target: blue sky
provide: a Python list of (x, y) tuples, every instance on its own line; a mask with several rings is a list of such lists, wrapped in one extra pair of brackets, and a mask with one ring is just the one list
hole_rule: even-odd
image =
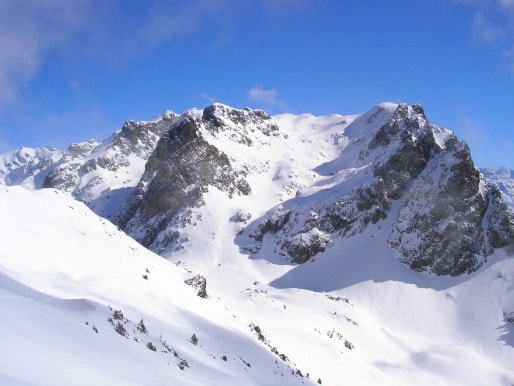
[(422, 104), (430, 121), (453, 131), (470, 145), (476, 164), (481, 167), (505, 165), (514, 167), (514, 0), (325, 0), (221, 0), (163, 1), (138, 0), (56, 1), (0, 0), (0, 153), (22, 145), (31, 147), (52, 146), (64, 150), (69, 143), (94, 139), (103, 140), (127, 120), (149, 120), (169, 109), (181, 113), (192, 107), (202, 108), (215, 101), (241, 108), (247, 106), (264, 109), (271, 113), (355, 114), (364, 112), (384, 101)]

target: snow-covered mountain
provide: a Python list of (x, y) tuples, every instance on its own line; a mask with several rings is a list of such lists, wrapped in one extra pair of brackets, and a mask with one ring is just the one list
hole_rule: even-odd
[(232, 218), (254, 219), (236, 240), (242, 250), (258, 256), (264, 242), (273, 243), (276, 257), (284, 256), (296, 263), (303, 263), (343, 239), (347, 239), (388, 218), (394, 218), (392, 228), (385, 229), (388, 239), (384, 248), (392, 247), (397, 251), (398, 259), (416, 270), (426, 270), (439, 274), (457, 275), (478, 269), (494, 249), (514, 244), (514, 228), (511, 217), (496, 188), (486, 184), (473, 164), (468, 148), (450, 132), (428, 122), (420, 106), (383, 104), (358, 117), (333, 116), (320, 118), (283, 116), (273, 119), (261, 111), (238, 110), (217, 103), (202, 111), (192, 110), (183, 115), (160, 140), (137, 189), (113, 220), (143, 245), (163, 255), (184, 247), (196, 239), (194, 228), (212, 212), (203, 197), (210, 190), (217, 190), (219, 205), (229, 209), (229, 219), (213, 218), (214, 235)]
[(485, 168), (479, 169), (483, 174), (489, 183), (496, 186), (501, 192), (503, 199), (510, 207), (514, 209), (514, 171), (505, 166), (494, 168)]
[(58, 161), (62, 156), (61, 152), (54, 148), (34, 148), (20, 147), (16, 150), (0, 155), (0, 184), (7, 185), (22, 185), (30, 189), (38, 189), (42, 187), (42, 173)]
[[(242, 384), (246, 385), (343, 384), (510, 385), (514, 383), (514, 313), (513, 274), (514, 221), (499, 189), (487, 182), (473, 164), (468, 148), (448, 130), (429, 123), (421, 106), (385, 103), (357, 116), (270, 115), (261, 110), (240, 110), (219, 104), (177, 115), (168, 112), (152, 123), (128, 123), (107, 141), (72, 145), (65, 154), (26, 178), (51, 189), (28, 191), (16, 186), (0, 186), (0, 206), (3, 216), (0, 228), (4, 239), (0, 245), (0, 303), (5, 316), (0, 321), (2, 339), (10, 349), (0, 353), (0, 384)], [(106, 217), (110, 215), (117, 227), (89, 210)]]
[(76, 199), (85, 203), (98, 214), (104, 217), (111, 217), (124, 202), (137, 184), (144, 171), (145, 164), (162, 134), (167, 130), (177, 117), (174, 112), (168, 111), (152, 121), (129, 121), (124, 124), (122, 129), (100, 143), (93, 139), (87, 142), (71, 144), (64, 153), (51, 148), (37, 149), (21, 148), (15, 152), (11, 152), (2, 156), (0, 167), (0, 183), (7, 185), (24, 185), (32, 189), (55, 188), (68, 193)]

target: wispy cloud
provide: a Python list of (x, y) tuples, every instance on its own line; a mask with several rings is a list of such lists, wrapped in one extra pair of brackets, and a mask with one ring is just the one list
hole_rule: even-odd
[(271, 104), (275, 103), (277, 97), (277, 93), (276, 89), (273, 88), (268, 90), (263, 89), (259, 87), (256, 87), (251, 89), (248, 93), (248, 97), (250, 101), (261, 103), (271, 103)]
[(209, 104), (213, 104), (213, 103), (217, 102), (217, 99), (214, 97), (208, 94), (205, 93), (201, 95), (201, 97), (202, 99), (207, 101)]
[(488, 16), (486, 11), (480, 10), (475, 12), (473, 22), (473, 32), (475, 37), (479, 42), (489, 44), (494, 44), (506, 36), (506, 32), (502, 25), (497, 24)]
[(155, 3), (148, 7), (146, 16), (142, 20), (143, 24), (140, 30), (140, 37), (150, 44), (157, 44), (172, 38), (190, 35), (198, 31), (202, 26), (202, 21), (206, 19), (220, 19), (229, 12), (231, 7), (234, 5), (234, 1), (228, 0), (213, 1), (209, 0), (198, 0), (190, 2), (185, 2), (180, 6), (170, 6), (169, 3)]
[(88, 27), (88, 16), (94, 11), (88, 2), (80, 0), (69, 2), (64, 2), (56, 0), (38, 1), (29, 1), (23, 2), (7, 0), (0, 2), (0, 43), (3, 53), (0, 57), (0, 110), (16, 100), (17, 92), (20, 85), (34, 77), (44, 60), (45, 55), (49, 54), (51, 50), (61, 48), (71, 42), (78, 32)]
[(457, 126), (459, 134), (459, 138), (465, 141), (469, 146), (476, 166), (483, 167), (498, 165), (501, 161), (500, 153), (505, 151), (505, 142), (500, 142), (491, 134), (491, 130), (486, 123), (473, 116), (465, 106), (460, 105), (455, 108), (457, 116)]
[[(56, 58), (70, 56), (82, 56), (85, 60), (103, 65), (117, 65), (129, 59), (144, 55), (150, 50), (176, 39), (188, 38), (208, 28), (221, 35), (231, 28), (225, 26), (237, 18), (240, 12), (268, 11), (271, 15), (288, 14), (288, 10), (299, 11), (309, 1), (305, 0), (276, 2), (272, 0), (259, 0), (251, 3), (234, 0), (197, 0), (186, 2), (173, 2), (154, 0), (139, 2), (84, 0), (63, 1), (59, 0), (0, 0), (0, 46), (2, 50), (0, 57), (0, 116), (17, 102), (20, 90), (38, 76), (43, 65)], [(270, 106), (276, 107), (282, 104), (275, 95), (257, 92), (252, 93), (252, 100), (267, 101)], [(75, 90), (79, 85), (78, 80), (70, 80), (69, 86)], [(213, 35), (213, 43), (218, 38)]]
[(273, 112), (276, 110), (286, 110), (286, 104), (278, 98), (278, 91), (274, 88), (268, 89), (264, 89), (260, 87), (253, 87), (247, 94), (248, 101), (255, 103), (269, 111)]
[(479, 43), (494, 46), (502, 52), (507, 65), (510, 68), (514, 71), (514, 0), (455, 0), (459, 3), (467, 5), (473, 9), (473, 19), (471, 25), (474, 38)]
[(487, 127), (485, 123), (481, 121), (475, 119), (470, 116), (466, 108), (462, 106), (457, 106), (456, 108), (462, 139), (470, 145), (479, 144), (487, 138)]
[(514, 11), (514, 0), (499, 0), (499, 2), (500, 6), (507, 10)]

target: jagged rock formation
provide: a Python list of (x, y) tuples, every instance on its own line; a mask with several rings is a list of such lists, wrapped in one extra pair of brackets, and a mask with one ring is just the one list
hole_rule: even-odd
[(251, 189), (245, 178), (247, 172), (243, 169), (236, 169), (225, 152), (221, 151), (209, 141), (221, 131), (225, 131), (227, 119), (236, 127), (231, 131), (230, 140), (242, 146), (249, 146), (253, 143), (248, 131), (250, 125), (266, 136), (277, 130), (270, 117), (260, 110), (241, 110), (231, 109), (216, 103), (202, 111), (190, 110), (183, 115), (160, 140), (155, 151), (148, 161), (144, 174), (134, 193), (114, 219), (117, 224), (145, 246), (158, 251), (168, 247), (179, 240), (180, 233), (177, 229), (192, 221), (192, 213), (190, 209), (202, 205), (202, 196), (211, 186), (226, 193), (228, 197), (235, 195), (248, 195)]
[(208, 295), (206, 290), (207, 286), (207, 282), (205, 277), (199, 274), (198, 274), (193, 277), (184, 281), (184, 283), (192, 287), (197, 291), (197, 296), (203, 298), (208, 298)]
[[(396, 188), (406, 184), (411, 185), (403, 192), (402, 204), (389, 242), (400, 251), (400, 260), (416, 270), (429, 270), (439, 275), (458, 275), (471, 272), (479, 268), (493, 249), (512, 244), (514, 240), (514, 228), (512, 219), (497, 190), (487, 185), (474, 165), (467, 145), (458, 141), (454, 135), (448, 135), (443, 143), (437, 139), (438, 128), (428, 123), (422, 111), (418, 110), (415, 116), (402, 113), (404, 138), (400, 150), (393, 155), (393, 167), (387, 164), (377, 169), (378, 175), (386, 178), (391, 175), (395, 176), (389, 184), (391, 190), (396, 194)], [(413, 152), (417, 153), (416, 162), (411, 162)], [(403, 165), (410, 164), (406, 170), (397, 164)]]
[[(514, 243), (514, 227), (512, 218), (496, 189), (488, 185), (474, 166), (467, 146), (458, 140), (453, 133), (429, 123), (421, 106), (383, 104), (348, 122), (343, 120), (331, 125), (341, 131), (331, 133), (339, 154), (330, 162), (310, 166), (326, 181), (331, 181), (330, 188), (307, 193), (300, 188), (306, 184), (293, 179), (309, 169), (290, 169), (288, 185), (300, 187), (296, 197), (283, 201), (262, 218), (256, 220), (236, 238), (244, 251), (254, 254), (260, 252), (265, 235), (272, 236), (276, 254), (289, 257), (295, 263), (303, 263), (330, 247), (335, 240), (351, 237), (363, 232), (371, 225), (387, 220), (392, 224), (389, 231), (388, 244), (398, 251), (398, 259), (415, 270), (428, 271), (441, 275), (458, 275), (478, 269), (494, 249)], [(270, 137), (281, 135), (271, 118), (261, 111), (238, 110), (217, 104), (200, 111), (192, 110), (183, 115), (159, 142), (146, 167), (146, 171), (136, 191), (114, 219), (119, 225), (144, 245), (158, 252), (180, 247), (187, 238), (186, 228), (202, 218), (200, 213), (194, 220), (192, 208), (203, 206), (202, 195), (211, 187), (224, 191), (229, 196), (250, 194), (253, 189), (263, 189), (249, 185), (246, 177), (263, 171), (248, 163), (237, 162), (237, 152), (228, 155), (220, 149), (222, 138), (230, 138), (232, 145), (251, 153), (257, 140), (255, 132)], [(276, 139), (268, 144), (272, 148), (282, 151)], [(231, 220), (240, 217), (241, 210)], [(289, 132), (282, 138), (289, 139)]]
[[(360, 183), (348, 189), (340, 189), (351, 184), (347, 179), (339, 185), (341, 194), (334, 193), (328, 200), (320, 200), (310, 195), (309, 206), (303, 205), (300, 199), (291, 200), (271, 211), (247, 235), (256, 242), (243, 248), (250, 252), (258, 253), (265, 233), (273, 234), (275, 244), (296, 263), (302, 263), (324, 250), (336, 238), (345, 238), (364, 231), (371, 224), (393, 217), (389, 244), (398, 251), (398, 259), (416, 270), (433, 272), (439, 275), (458, 275), (471, 272), (479, 268), (493, 249), (514, 244), (514, 222), (497, 189), (486, 184), (473, 164), (468, 147), (449, 132), (428, 122), (420, 105), (408, 106), (403, 104), (396, 107), (380, 106), (352, 123), (345, 131), (352, 132), (356, 125), (361, 133), (366, 125), (375, 126), (370, 135), (350, 140), (340, 157), (345, 158), (345, 153), (358, 154), (357, 162), (346, 163), (347, 169), (336, 170), (334, 174), (350, 173), (361, 174)], [(392, 211), (392, 206), (400, 209)]]

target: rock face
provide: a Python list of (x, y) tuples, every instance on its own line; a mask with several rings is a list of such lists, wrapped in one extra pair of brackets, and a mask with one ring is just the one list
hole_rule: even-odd
[(206, 290), (207, 286), (207, 282), (205, 277), (201, 275), (198, 274), (193, 277), (189, 279), (185, 280), (185, 284), (189, 285), (194, 288), (197, 292), (197, 296), (203, 298), (207, 298), (209, 297)]
[(226, 153), (220, 150), (206, 139), (217, 138), (218, 132), (231, 132), (230, 139), (240, 146), (248, 146), (252, 144), (252, 138), (247, 134), (248, 126), (255, 126), (263, 135), (268, 135), (276, 129), (269, 116), (260, 110), (236, 110), (216, 103), (202, 111), (191, 110), (182, 115), (158, 143), (155, 151), (149, 159), (143, 176), (134, 193), (114, 219), (115, 223), (145, 246), (155, 251), (159, 251), (179, 243), (180, 233), (178, 229), (192, 222), (191, 208), (203, 205), (203, 195), (210, 188), (217, 188), (229, 197), (236, 195), (247, 195), (252, 191), (246, 179), (246, 172), (241, 169), (236, 171)]
[[(300, 189), (295, 198), (287, 199), (239, 232), (236, 241), (247, 253), (258, 254), (266, 237), (271, 237), (276, 252), (296, 263), (303, 263), (332, 246), (335, 241), (351, 237), (364, 232), (373, 224), (388, 223), (388, 245), (398, 251), (398, 259), (415, 270), (432, 272), (439, 275), (459, 275), (477, 270), (494, 250), (514, 243), (513, 220), (497, 189), (487, 184), (473, 164), (468, 147), (457, 139), (453, 133), (429, 123), (421, 106), (383, 104), (341, 127), (342, 132), (331, 135), (340, 153), (329, 163), (310, 166), (327, 181), (331, 181), (330, 188), (307, 193)], [(194, 217), (192, 209), (204, 205), (203, 196), (211, 187), (224, 192), (227, 196), (246, 195), (264, 186), (251, 186), (246, 178), (254, 171), (253, 166), (233, 162), (238, 157), (219, 150), (223, 139), (230, 138), (233, 147), (251, 152), (257, 140), (255, 132), (270, 137), (269, 152), (282, 151), (273, 138), (279, 136), (279, 130), (270, 117), (260, 110), (239, 110), (216, 104), (202, 111), (192, 110), (183, 115), (160, 140), (154, 153), (147, 163), (145, 173), (136, 190), (115, 218), (116, 223), (144, 245), (157, 252), (179, 248), (187, 235), (183, 230), (200, 219)], [(301, 171), (290, 169), (289, 176), (302, 175)], [(230, 220), (235, 222), (244, 211), (239, 210)], [(303, 182), (293, 180), (288, 183), (301, 187)], [(252, 218), (249, 211), (244, 219)]]
[(394, 108), (380, 106), (350, 125), (345, 131), (351, 132), (354, 126), (364, 133), (363, 126), (375, 124), (376, 128), (369, 131), (371, 135), (354, 140), (340, 153), (343, 159), (347, 151), (358, 155), (357, 162), (346, 164), (347, 169), (336, 170), (336, 174), (355, 172), (361, 175), (360, 183), (352, 187), (349, 179), (338, 186), (340, 193), (322, 200), (311, 195), (304, 206), (299, 198), (288, 202), (273, 210), (251, 229), (246, 236), (256, 241), (243, 248), (252, 253), (259, 252), (265, 234), (272, 234), (275, 244), (296, 263), (302, 263), (321, 252), (337, 238), (346, 238), (365, 231), (369, 226), (388, 219), (393, 226), (387, 243), (398, 251), (398, 259), (415, 270), (432, 272), (439, 275), (457, 275), (476, 271), (494, 249), (514, 244), (514, 222), (497, 189), (487, 184), (473, 164), (468, 147), (451, 133), (428, 122), (420, 105), (409, 106), (401, 104)]
[[(467, 145), (458, 141), (454, 135), (447, 136), (444, 142), (437, 140), (437, 128), (429, 124), (423, 114), (418, 113), (418, 117), (410, 117), (404, 113), (402, 148), (392, 156), (393, 165), (389, 162), (374, 170), (385, 179), (392, 175), (385, 187), (392, 192), (391, 198), (397, 198), (399, 187), (402, 203), (389, 241), (400, 253), (399, 260), (416, 270), (427, 270), (440, 275), (458, 275), (474, 271), (480, 267), (493, 249), (512, 244), (514, 240), (514, 229), (512, 219), (496, 188), (487, 185), (474, 165)], [(416, 161), (411, 161), (413, 152), (417, 154)], [(398, 163), (402, 165), (413, 165), (406, 168), (398, 167)]]

